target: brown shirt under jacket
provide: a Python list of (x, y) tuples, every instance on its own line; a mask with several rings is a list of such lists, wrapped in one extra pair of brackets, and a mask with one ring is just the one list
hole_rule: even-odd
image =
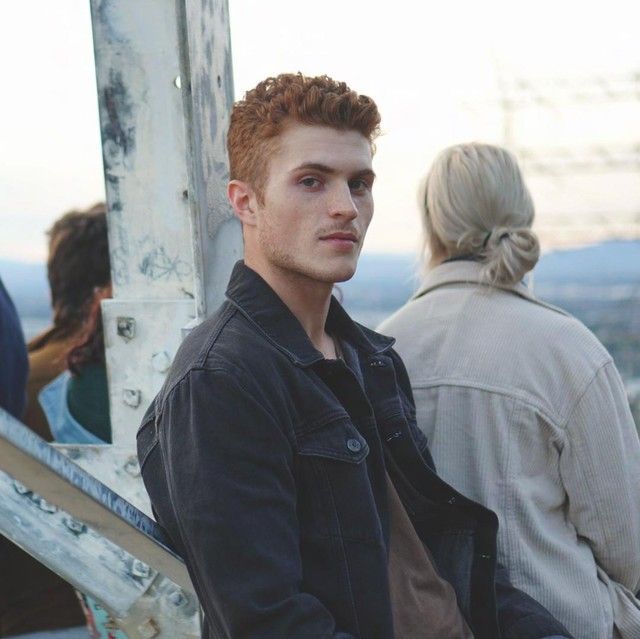
[(459, 610), (455, 593), (451, 585), (439, 576), (429, 553), (420, 540), (411, 522), (391, 480), (387, 474), (390, 523), (389, 575), (391, 600), (394, 624), (394, 634), (397, 639), (424, 639), (428, 637), (440, 637), (450, 639), (473, 639), (473, 635)]

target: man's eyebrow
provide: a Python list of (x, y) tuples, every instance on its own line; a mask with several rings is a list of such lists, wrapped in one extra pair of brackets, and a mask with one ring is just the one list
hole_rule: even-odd
[(375, 172), (371, 169), (364, 169), (360, 171), (358, 171), (352, 176), (355, 177), (363, 178), (368, 177), (373, 179), (377, 178)]
[(333, 174), (337, 172), (336, 169), (320, 163), (306, 162), (294, 168), (291, 172), (296, 172), (302, 170), (309, 170), (321, 172), (327, 174)]
[[(309, 170), (321, 172), (329, 175), (337, 173), (336, 169), (321, 163), (307, 162), (296, 167), (290, 172), (295, 172), (303, 170)], [(376, 175), (372, 169), (368, 168), (354, 172), (353, 177), (370, 177), (375, 179)]]

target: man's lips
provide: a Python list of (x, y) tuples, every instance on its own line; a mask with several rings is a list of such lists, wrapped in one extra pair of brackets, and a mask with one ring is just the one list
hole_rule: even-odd
[(347, 241), (357, 243), (358, 239), (356, 235), (352, 233), (346, 232), (338, 232), (319, 237), (322, 240), (328, 240)]

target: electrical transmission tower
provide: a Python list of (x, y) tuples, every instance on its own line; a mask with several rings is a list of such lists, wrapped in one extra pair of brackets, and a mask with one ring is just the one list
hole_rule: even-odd
[[(640, 118), (640, 70), (631, 73), (583, 77), (535, 79), (498, 75), (499, 107), (502, 113), (502, 143), (515, 153), (527, 177), (543, 188), (543, 182), (556, 189), (575, 189), (576, 199), (589, 200), (589, 191), (604, 191), (612, 195), (604, 206), (600, 196), (600, 204), (586, 203), (583, 209), (567, 211), (552, 208), (543, 215), (539, 229), (543, 238), (563, 242), (559, 237), (566, 236), (566, 243), (577, 243), (624, 237), (640, 237)], [(563, 127), (558, 129), (558, 122), (565, 122), (564, 129), (583, 119), (583, 131), (572, 140), (563, 140)], [(616, 141), (606, 138), (623, 121), (632, 123)], [(552, 139), (551, 143), (531, 145), (531, 138), (536, 130), (540, 139)]]
[(635, 102), (640, 108), (640, 71), (631, 74), (611, 76), (595, 76), (587, 78), (553, 78), (533, 81), (525, 78), (515, 78), (509, 81), (500, 80), (500, 105), (503, 111), (504, 133), (504, 143), (515, 151), (526, 170), (531, 173), (554, 175), (581, 172), (622, 171), (640, 172), (640, 125), (631, 133), (631, 137), (625, 145), (594, 144), (577, 149), (559, 146), (539, 149), (518, 145), (515, 120), (519, 110), (544, 109), (556, 112), (586, 105), (608, 106), (617, 102)]

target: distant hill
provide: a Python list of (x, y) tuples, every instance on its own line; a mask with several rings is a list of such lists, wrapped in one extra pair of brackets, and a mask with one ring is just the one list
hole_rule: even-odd
[[(576, 249), (548, 253), (542, 257), (534, 272), (534, 289), (538, 296), (568, 311), (587, 325), (598, 337), (612, 354), (621, 373), (626, 380), (640, 379), (640, 241), (611, 241), (602, 244)], [(350, 281), (339, 285), (345, 306), (356, 320), (373, 328), (405, 303), (418, 286), (416, 259), (410, 255), (363, 255), (355, 277)], [(640, 400), (635, 409), (640, 416)]]
[[(550, 252), (543, 255), (535, 269), (535, 288), (542, 296), (549, 295), (554, 297), (558, 286), (567, 287), (573, 285), (592, 287), (596, 292), (608, 286), (626, 284), (640, 286), (640, 241), (611, 241), (583, 248)], [(390, 311), (395, 310), (409, 298), (419, 285), (419, 266), (417, 257), (410, 254), (395, 255), (367, 254), (362, 256), (355, 276), (348, 282), (339, 285), (346, 306), (353, 310), (378, 304)]]
[(552, 283), (617, 284), (635, 283), (640, 282), (640, 241), (616, 240), (577, 249), (551, 252), (543, 256), (535, 270), (536, 282)]

